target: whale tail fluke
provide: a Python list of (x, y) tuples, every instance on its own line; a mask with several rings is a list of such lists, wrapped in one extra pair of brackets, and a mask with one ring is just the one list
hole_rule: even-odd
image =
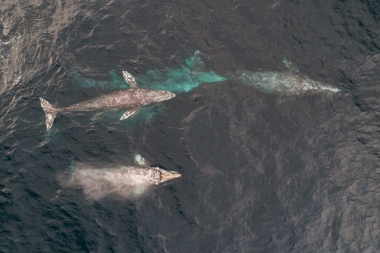
[(48, 131), (50, 130), (53, 124), (55, 118), (57, 114), (58, 110), (46, 100), (42, 98), (40, 98), (41, 103), (41, 107), (42, 107), (45, 113), (46, 122), (46, 126)]

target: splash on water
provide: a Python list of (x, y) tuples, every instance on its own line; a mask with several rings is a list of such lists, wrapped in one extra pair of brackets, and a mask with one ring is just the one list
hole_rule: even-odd
[(140, 166), (146, 166), (146, 164), (145, 160), (141, 155), (137, 154), (134, 156), (135, 163)]
[(282, 62), (285, 68), (286, 68), (291, 71), (295, 72), (299, 72), (298, 68), (291, 62), (289, 60), (285, 59)]
[(147, 71), (146, 75), (137, 77), (136, 80), (142, 88), (164, 90), (176, 93), (188, 92), (199, 86), (204, 83), (222, 82), (227, 80), (227, 78), (221, 76), (212, 71), (203, 71), (204, 67), (204, 63), (200, 56), (200, 52), (199, 50), (194, 53), (194, 55), (186, 60), (186, 64), (182, 68), (174, 69), (167, 69), (162, 71), (158, 70), (151, 70)]

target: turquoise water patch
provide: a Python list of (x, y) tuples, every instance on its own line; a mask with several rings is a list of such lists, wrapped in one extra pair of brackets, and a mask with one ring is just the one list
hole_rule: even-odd
[[(204, 63), (200, 57), (201, 51), (197, 50), (192, 57), (185, 60), (185, 65), (182, 67), (177, 69), (155, 70), (148, 70), (145, 75), (140, 75), (135, 77), (136, 81), (141, 88), (169, 91), (178, 94), (184, 92), (188, 92), (204, 83), (222, 82), (227, 80), (227, 78), (221, 76), (212, 71), (203, 71), (204, 67)], [(110, 80), (103, 80), (99, 81), (90, 79), (81, 78), (79, 74), (77, 73), (73, 75), (72, 83), (75, 90), (96, 87), (111, 90), (127, 89), (129, 86), (124, 80), (121, 74), (121, 69), (119, 76), (115, 70), (110, 70)]]
[(155, 70), (151, 70), (147, 71), (146, 75), (136, 78), (137, 83), (143, 88), (149, 89), (162, 90), (169, 91), (178, 94), (184, 92), (188, 92), (196, 88), (203, 83), (220, 82), (227, 80), (213, 72), (196, 72), (187, 67), (183, 67), (182, 69), (171, 69), (164, 71)]
[[(64, 134), (63, 132), (59, 131), (59, 122), (57, 122), (55, 121), (52, 127), (49, 131), (45, 131), (43, 140), (40, 143), (41, 148), (44, 145), (48, 143), (52, 143), (57, 144), (59, 143), (61, 139)], [(41, 117), (41, 122), (45, 122), (45, 117)], [(46, 130), (45, 123), (44, 125), (44, 130)]]
[(147, 166), (146, 163), (145, 158), (144, 158), (140, 155), (139, 154), (135, 154), (134, 156), (134, 160), (137, 165), (142, 166)]

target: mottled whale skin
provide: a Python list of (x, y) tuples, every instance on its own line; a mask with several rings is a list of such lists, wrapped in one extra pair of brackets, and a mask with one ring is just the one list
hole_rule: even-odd
[(87, 179), (85, 180), (102, 181), (107, 181), (115, 183), (120, 185), (124, 184), (133, 186), (142, 185), (148, 186), (151, 185), (158, 185), (167, 181), (177, 178), (182, 177), (179, 173), (172, 171), (167, 171), (157, 167), (133, 166), (123, 166), (119, 168), (97, 169), (83, 169), (76, 171), (75, 179), (79, 179), (83, 177)]
[(126, 198), (134, 198), (139, 197), (151, 187), (181, 177), (179, 173), (172, 171), (167, 171), (158, 167), (138, 166), (120, 166), (122, 167), (106, 168), (99, 168), (87, 167), (76, 170), (72, 178), (72, 182), (79, 186), (83, 191), (85, 195), (92, 199), (98, 200), (109, 195), (114, 195)]
[(62, 108), (56, 108), (43, 98), (40, 97), (41, 105), (45, 113), (47, 130), (50, 130), (52, 126), (57, 113), (60, 113), (76, 111), (100, 111), (114, 109), (130, 109), (124, 113), (120, 119), (121, 120), (125, 119), (133, 115), (142, 107), (150, 104), (167, 100), (175, 97), (175, 94), (167, 91), (144, 89), (139, 88), (133, 76), (126, 71), (123, 71), (123, 75), (126, 82), (130, 85), (130, 89), (113, 92), (93, 99)]

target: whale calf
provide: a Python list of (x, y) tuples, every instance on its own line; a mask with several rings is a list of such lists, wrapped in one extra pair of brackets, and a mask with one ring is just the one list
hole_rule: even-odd
[(126, 90), (117, 91), (86, 101), (69, 106), (60, 108), (56, 108), (46, 100), (40, 97), (41, 105), (45, 113), (47, 131), (50, 130), (53, 124), (55, 118), (58, 113), (77, 111), (100, 111), (114, 109), (129, 109), (124, 113), (120, 119), (121, 120), (125, 119), (135, 114), (142, 107), (154, 103), (167, 100), (175, 97), (175, 94), (167, 91), (145, 89), (139, 88), (133, 76), (126, 71), (123, 71), (123, 76), (126, 82), (130, 85), (130, 89)]

